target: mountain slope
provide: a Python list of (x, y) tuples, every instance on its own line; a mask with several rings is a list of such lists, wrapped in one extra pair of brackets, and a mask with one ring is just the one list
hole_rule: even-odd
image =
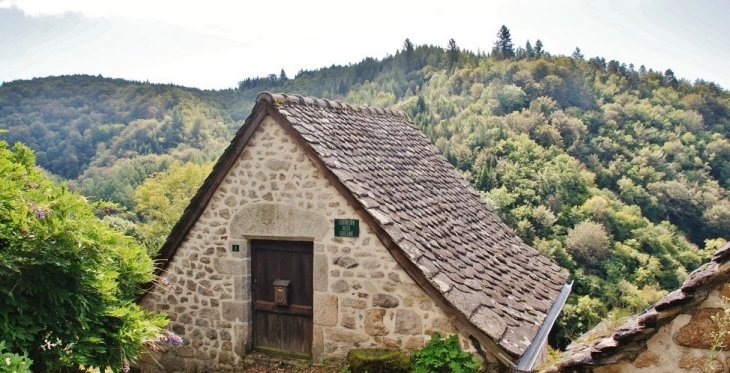
[(6, 83), (0, 87), (0, 127), (10, 130), (4, 137), (31, 145), (43, 167), (65, 178), (89, 197), (111, 200), (136, 213), (133, 196), (138, 186), (153, 174), (166, 171), (176, 162), (202, 163), (215, 159), (252, 107), (255, 95), (263, 90), (315, 96), (404, 110), (521, 238), (568, 269), (577, 283), (553, 342), (562, 345), (613, 310), (637, 311), (681, 283), (686, 273), (698, 267), (714, 249), (730, 237), (730, 194), (730, 93), (712, 83), (677, 81), (670, 70), (662, 73), (599, 58), (569, 57), (531, 54), (520, 48), (512, 59), (461, 51), (456, 47), (414, 46), (407, 41), (403, 50), (381, 60), (368, 58), (357, 64), (299, 72), (294, 79), (274, 75), (241, 81), (238, 90), (210, 91), (86, 76), (58, 77)]

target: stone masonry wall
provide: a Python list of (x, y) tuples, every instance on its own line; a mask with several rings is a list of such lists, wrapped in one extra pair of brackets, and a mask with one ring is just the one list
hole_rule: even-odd
[[(713, 344), (712, 333), (717, 331), (717, 327), (711, 316), (722, 316), (723, 308), (721, 301), (722, 297), (730, 299), (730, 286), (726, 283), (719, 290), (713, 291), (703, 303), (690, 314), (680, 314), (669, 324), (661, 328), (647, 343), (647, 350), (636, 357), (633, 362), (623, 361), (612, 365), (596, 368), (593, 372), (600, 373), (616, 373), (623, 372), (656, 373), (673, 372), (677, 373), (692, 372), (704, 372)], [(730, 353), (721, 350), (712, 363), (709, 372), (715, 373), (726, 372), (730, 371)], [(730, 345), (730, 334), (723, 341), (724, 346)]]
[[(171, 261), (166, 273), (142, 302), (144, 308), (170, 314), (172, 330), (185, 339), (182, 346), (143, 357), (141, 367), (144, 372), (205, 371), (232, 368), (239, 365), (251, 346), (250, 239), (274, 239), (307, 240), (314, 242), (313, 361), (342, 358), (353, 348), (398, 348), (407, 350), (420, 349), (435, 331), (444, 336), (458, 333), (447, 317), (399, 266), (367, 225), (360, 224), (360, 238), (333, 237), (334, 218), (359, 218), (354, 210), (274, 120), (268, 116), (260, 126)], [(468, 340), (460, 334), (461, 345), (471, 350)], [(241, 245), (241, 252), (230, 251), (232, 243)]]

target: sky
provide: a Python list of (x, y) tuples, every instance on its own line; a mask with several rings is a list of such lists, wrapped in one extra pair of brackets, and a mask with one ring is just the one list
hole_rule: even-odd
[(84, 74), (210, 89), (234, 88), (244, 78), (277, 74), (283, 69), (290, 78), (299, 71), (358, 62), (366, 57), (381, 58), (397, 53), (407, 37), (416, 45), (427, 44), (445, 47), (452, 37), (461, 49), (491, 51), (500, 27), (506, 24), (517, 47), (540, 39), (547, 51), (554, 55), (570, 55), (578, 46), (587, 58), (598, 56), (661, 71), (671, 68), (677, 77), (693, 81), (700, 79), (716, 82), (726, 89), (730, 88), (730, 1), (724, 0), (473, 0), (370, 0), (366, 1), (302, 0), (255, 1), (245, 0), (0, 0), (0, 82), (56, 75)]

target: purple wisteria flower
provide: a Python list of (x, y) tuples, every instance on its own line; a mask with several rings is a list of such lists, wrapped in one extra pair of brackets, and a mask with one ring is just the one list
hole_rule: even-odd
[(183, 340), (182, 337), (172, 333), (169, 333), (167, 336), (167, 342), (172, 344), (176, 346), (182, 345), (183, 344)]
[(154, 341), (159, 344), (162, 343), (169, 343), (173, 345), (178, 346), (183, 344), (183, 338), (169, 331), (164, 335), (156, 337), (158, 338)]

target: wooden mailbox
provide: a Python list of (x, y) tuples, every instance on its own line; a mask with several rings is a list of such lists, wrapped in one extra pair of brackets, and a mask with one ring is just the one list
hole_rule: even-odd
[(274, 288), (274, 303), (278, 306), (289, 306), (289, 289), (290, 281), (286, 280), (276, 279), (273, 284)]

